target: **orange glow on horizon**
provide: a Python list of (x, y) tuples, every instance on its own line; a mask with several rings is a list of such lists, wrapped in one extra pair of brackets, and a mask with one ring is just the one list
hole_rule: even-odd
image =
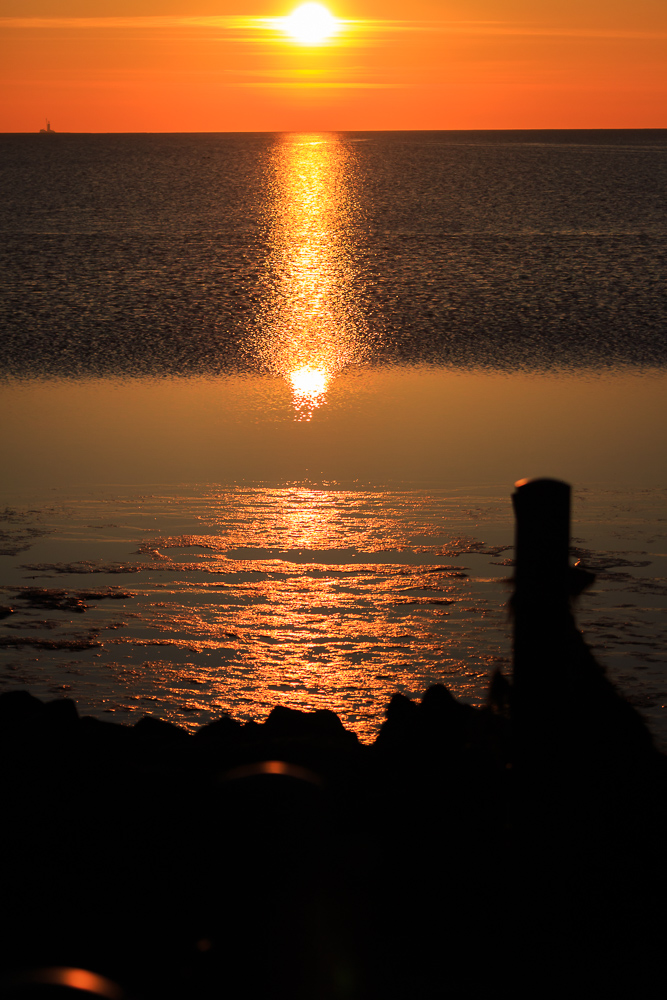
[[(0, 64), (0, 131), (37, 132), (48, 116), (55, 132), (306, 131), (398, 129), (606, 128), (666, 127), (667, 81), (664, 71), (667, 43), (667, 4), (615, 10), (595, 0), (584, 0), (576, 6), (541, 10), (523, 0), (474, 0), (466, 9), (452, 8), (446, 21), (440, 9), (423, 0), (410, 8), (411, 21), (394, 0), (386, 0), (379, 20), (371, 1), (328, 14), (335, 33), (309, 42), (290, 36), (286, 26), (297, 12), (280, 16), (235, 15), (167, 16), (157, 9), (157, 0), (142, 0), (131, 18), (118, 5), (116, 17), (56, 16), (33, 18), (27, 16), (33, 8), (12, 0), (22, 16), (0, 18), (3, 55)], [(87, 9), (76, 0), (62, 12)]]

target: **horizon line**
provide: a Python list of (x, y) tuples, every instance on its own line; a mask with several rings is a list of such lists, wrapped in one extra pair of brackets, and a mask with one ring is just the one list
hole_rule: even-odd
[(390, 132), (403, 133), (468, 132), (599, 132), (648, 132), (667, 131), (667, 124), (656, 126), (520, 126), (453, 128), (398, 128), (394, 129), (380, 128), (336, 128), (260, 129), (237, 129), (157, 131), (140, 130), (122, 131), (60, 131), (55, 129), (47, 133), (44, 129), (16, 131), (0, 131), (0, 135), (38, 135), (42, 134), (59, 135), (210, 135), (237, 134), (241, 135), (334, 133), (343, 132), (366, 133), (385, 133)]

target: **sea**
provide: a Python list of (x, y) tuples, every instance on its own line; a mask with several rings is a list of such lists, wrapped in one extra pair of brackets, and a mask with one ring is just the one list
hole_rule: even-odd
[(518, 478), (549, 475), (572, 485), (572, 557), (596, 573), (595, 584), (577, 600), (577, 622), (599, 661), (667, 750), (667, 462), (667, 130), (0, 135), (0, 690), (25, 689), (42, 698), (72, 697), (81, 713), (129, 724), (149, 714), (193, 730), (225, 712), (240, 720), (264, 719), (274, 706), (333, 710), (365, 743), (374, 740), (394, 692), (418, 699), (431, 684), (442, 683), (467, 704), (483, 705), (493, 671), (511, 672), (512, 491)]

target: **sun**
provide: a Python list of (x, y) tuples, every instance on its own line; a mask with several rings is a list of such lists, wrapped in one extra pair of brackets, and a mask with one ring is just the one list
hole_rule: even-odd
[(309, 2), (298, 7), (292, 14), (285, 18), (285, 30), (294, 38), (303, 44), (317, 44), (323, 41), (337, 31), (339, 24), (338, 20), (323, 6), (319, 3)]

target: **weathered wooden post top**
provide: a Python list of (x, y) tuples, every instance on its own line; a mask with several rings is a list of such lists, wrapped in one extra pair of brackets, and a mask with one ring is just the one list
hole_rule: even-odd
[(536, 597), (535, 591), (567, 594), (567, 577), (569, 562), (570, 528), (570, 506), (571, 490), (570, 485), (557, 479), (523, 479), (515, 483), (516, 491), (512, 497), (516, 520), (515, 537), (515, 577), (518, 599), (532, 599)]
[(564, 482), (547, 478), (519, 480), (512, 498), (515, 514), (514, 673), (515, 691), (527, 683), (539, 682), (539, 676), (559, 654), (565, 618), (568, 613), (568, 583), (570, 528), (570, 485)]

